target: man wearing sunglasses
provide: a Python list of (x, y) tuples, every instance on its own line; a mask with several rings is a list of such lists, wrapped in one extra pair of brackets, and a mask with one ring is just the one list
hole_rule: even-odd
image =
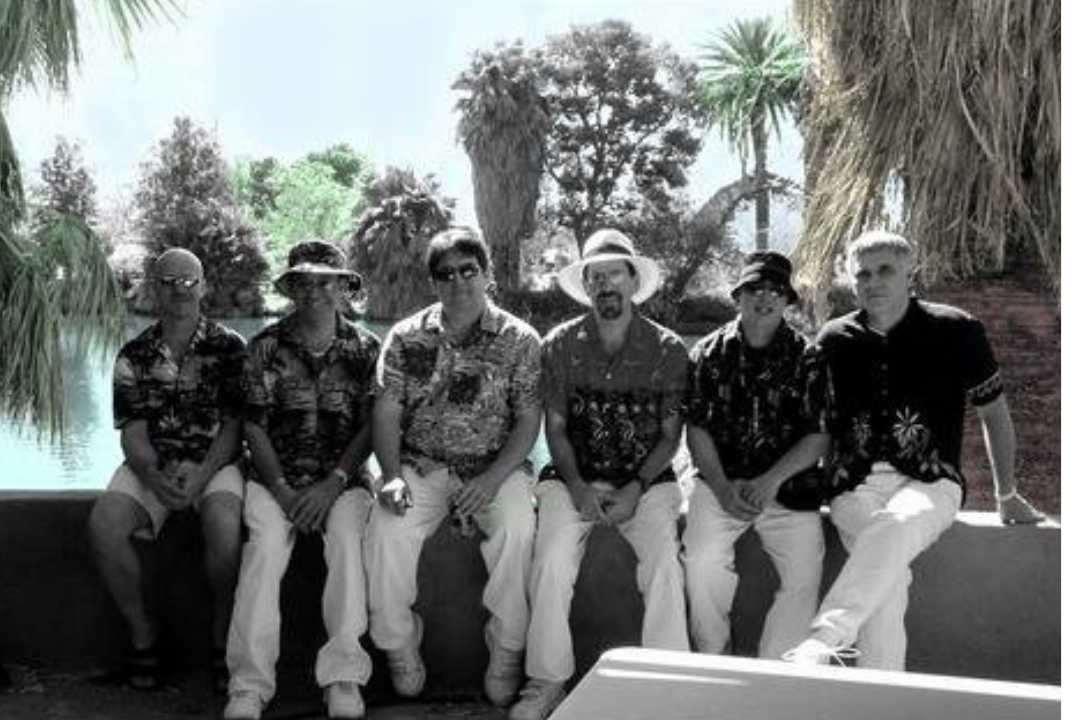
[(427, 675), (419, 651), (423, 630), (422, 620), (411, 608), (417, 596), (417, 570), (422, 544), (450, 514), (461, 532), (482, 532), (481, 550), (489, 575), (482, 599), (491, 616), (484, 630), (490, 657), (484, 684), (490, 700), (501, 706), (513, 699), (519, 686), (528, 615), (526, 588), (535, 524), (532, 502), (533, 473), (526, 459), (535, 441), (540, 423), (539, 378), (539, 336), (532, 327), (491, 303), (486, 294), (491, 283), (489, 251), (481, 236), (469, 228), (453, 227), (434, 236), (427, 251), (427, 268), (439, 301), (395, 325), (387, 335), (379, 367), (373, 446), (383, 474), (365, 548), (370, 589), (371, 635), (375, 645), (387, 653), (394, 689), (407, 698), (421, 693)]
[(231, 676), (225, 718), (258, 718), (275, 693), (280, 637), (279, 592), (298, 533), (321, 535), (327, 572), (322, 594), (322, 608), (327, 640), (318, 652), (314, 673), (331, 718), (360, 718), (365, 713), (360, 687), (367, 682), (373, 665), (359, 642), (367, 627), (366, 584), (360, 544), (373, 498), (365, 465), (371, 451), (373, 380), (380, 345), (375, 336), (352, 326), (343, 315), (344, 302), (361, 287), (360, 275), (346, 268), (345, 254), (332, 243), (315, 240), (298, 243), (289, 251), (288, 268), (275, 282), (275, 287), (293, 302), (294, 311), (252, 337), (245, 373), (245, 433), (253, 466), (244, 501), (244, 522), (248, 528), (228, 643), (228, 663)]
[(691, 351), (687, 439), (697, 472), (683, 537), (690, 631), (695, 650), (712, 654), (730, 651), (730, 612), (739, 580), (735, 564), (735, 543), (744, 532), (755, 529), (781, 581), (764, 625), (758, 649), (759, 657), (776, 659), (801, 639), (816, 610), (825, 549), (819, 510), (824, 499), (817, 464), (830, 445), (826, 429), (829, 383), (823, 359), (817, 348), (788, 324), (783, 313), (798, 297), (790, 281), (793, 266), (785, 256), (772, 250), (748, 254), (732, 296), (739, 310), (737, 318), (700, 340)]
[(573, 674), (575, 657), (569, 619), (574, 587), (590, 533), (596, 524), (614, 526), (630, 543), (638, 559), (637, 582), (645, 603), (641, 644), (652, 649), (688, 650), (683, 581), (676, 524), (682, 499), (671, 464), (681, 435), (687, 361), (687, 352), (677, 334), (645, 318), (636, 308), (661, 286), (661, 272), (656, 262), (636, 253), (631, 240), (617, 230), (606, 229), (595, 232), (584, 244), (581, 260), (561, 270), (557, 280), (562, 290), (590, 311), (553, 329), (544, 339), (542, 355), (546, 437), (553, 462), (543, 469), (537, 489), (538, 530), (529, 590), (532, 615), (528, 632), (526, 670), (529, 680), (508, 716), (513, 720), (544, 720), (564, 697), (564, 686)]
[(240, 384), (246, 344), (238, 334), (202, 316), (199, 304), (205, 292), (202, 263), (190, 251), (175, 248), (164, 251), (153, 263), (151, 277), (159, 319), (120, 350), (113, 374), (113, 409), (116, 427), (120, 430), (124, 461), (93, 508), (89, 521), (90, 539), (99, 572), (128, 626), (130, 642), (127, 677), (129, 684), (138, 689), (151, 689), (159, 684), (160, 661), (156, 620), (150, 615), (142, 594), (142, 569), (131, 538), (156, 538), (170, 514), (190, 507), (198, 510), (204, 541), (204, 565), (213, 601), (214, 680), (218, 690), (225, 690), (224, 650), (240, 553), (240, 512), (244, 481), (234, 462), (240, 449), (242, 399)]

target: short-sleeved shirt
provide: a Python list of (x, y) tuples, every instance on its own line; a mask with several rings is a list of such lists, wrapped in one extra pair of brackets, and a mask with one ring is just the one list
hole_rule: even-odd
[[(703, 338), (692, 349), (688, 384), (687, 421), (705, 430), (713, 441), (726, 474), (730, 480), (754, 478), (770, 468), (802, 438), (811, 433), (827, 433), (829, 398), (828, 373), (820, 350), (783, 321), (769, 344), (762, 348), (753, 348), (746, 342), (737, 319)], [(799, 510), (817, 509), (823, 500), (821, 474), (816, 466), (798, 473), (783, 483), (776, 496), (780, 505)]]
[(183, 357), (176, 359), (163, 339), (161, 323), (157, 321), (122, 347), (115, 362), (112, 385), (114, 425), (119, 429), (136, 420), (146, 420), (150, 441), (162, 463), (187, 460), (198, 462), (206, 455), (225, 417), (241, 418), (243, 399), (240, 383), (245, 354), (245, 342), (238, 333), (201, 316)]
[(520, 416), (527, 411), (539, 412), (540, 338), (529, 324), (490, 303), (470, 333), (460, 341), (453, 341), (442, 321), (442, 306), (438, 302), (397, 323), (387, 335), (377, 374), (378, 393), (401, 404), (401, 459), (423, 475), (445, 466), (464, 480), (479, 474), (494, 461)]
[(874, 461), (887, 461), (904, 474), (921, 481), (952, 480), (965, 489), (961, 460), (965, 406), (968, 400), (977, 406), (986, 405), (1002, 395), (1001, 375), (981, 322), (956, 308), (912, 299), (902, 320), (884, 335), (870, 327), (865, 311), (858, 311), (826, 323), (817, 338), (829, 365), (835, 392), (832, 469), (837, 492), (853, 488), (865, 479)]
[[(305, 347), (299, 334), (299, 318), (292, 314), (263, 329), (251, 340), (245, 372), (246, 421), (264, 428), (278, 457), (286, 482), (296, 490), (322, 480), (334, 469), (355, 437), (371, 421), (375, 369), (379, 352), (379, 341), (373, 334), (355, 328), (338, 314), (334, 339), (322, 355), (315, 355)], [(358, 468), (343, 468), (351, 474), (349, 485), (356, 485)]]
[[(573, 448), (580, 473), (587, 482), (604, 481), (618, 488), (636, 480), (641, 466), (662, 437), (662, 423), (669, 417), (682, 415), (684, 409), (688, 355), (684, 345), (675, 333), (643, 317), (635, 311), (622, 349), (612, 357), (604, 351), (595, 317), (590, 313), (551, 329), (543, 344), (543, 392), (545, 404), (565, 418), (568, 438)], [(673, 470), (668, 466), (652, 483), (674, 480)], [(553, 465), (545, 469), (544, 477), (559, 477)]]

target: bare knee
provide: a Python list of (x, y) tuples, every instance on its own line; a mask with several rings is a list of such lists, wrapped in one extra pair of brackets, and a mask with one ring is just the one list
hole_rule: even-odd
[(96, 502), (91, 512), (88, 523), (91, 541), (96, 548), (105, 549), (128, 543), (133, 533), (138, 529), (149, 524), (149, 518), (145, 511), (131, 498), (117, 493), (105, 493)]

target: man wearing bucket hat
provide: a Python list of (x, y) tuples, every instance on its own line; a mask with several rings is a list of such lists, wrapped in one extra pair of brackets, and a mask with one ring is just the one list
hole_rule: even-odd
[(903, 236), (876, 230), (863, 233), (846, 247), (845, 269), (854, 286), (859, 310), (825, 323), (817, 336), (834, 384), (835, 412), (831, 413), (831, 485), (830, 518), (850, 555), (810, 623), (806, 639), (786, 653), (784, 658), (797, 663), (827, 664), (835, 657), (858, 656), (858, 665), (875, 669), (904, 670), (907, 642), (904, 620), (911, 578), (910, 564), (951, 526), (965, 496), (965, 479), (960, 468), (966, 404), (974, 405), (981, 424), (1003, 523), (1036, 523), (1045, 518), (1018, 494), (1014, 472), (1015, 434), (998, 366), (981, 322), (959, 309), (912, 297), (912, 284), (917, 267), (916, 249)]
[(480, 549), (489, 574), (481, 602), (491, 614), (483, 632), (490, 656), (483, 684), (488, 698), (497, 705), (507, 705), (518, 693), (528, 617), (526, 586), (536, 524), (532, 500), (534, 477), (528, 458), (540, 426), (540, 339), (534, 328), (490, 302), (491, 266), (488, 246), (474, 229), (453, 226), (433, 237), (427, 251), (427, 267), (438, 302), (397, 323), (388, 333), (378, 370), (374, 447), (383, 474), (364, 550), (370, 584), (371, 636), (375, 645), (387, 653), (393, 687), (401, 696), (412, 697), (422, 692), (427, 675), (420, 652), (424, 621), (412, 608), (417, 596), (417, 569), (423, 545), (449, 515), (460, 533), (481, 532)]
[(824, 549), (819, 507), (824, 500), (817, 462), (828, 449), (827, 420), (828, 378), (821, 353), (785, 321), (784, 310), (798, 298), (790, 281), (792, 266), (786, 257), (774, 251), (759, 251), (748, 255), (732, 294), (739, 312), (736, 318), (699, 341), (691, 351), (686, 438), (697, 470), (683, 537), (690, 633), (696, 651), (722, 654), (730, 641), (729, 616), (739, 577), (735, 570), (735, 542), (746, 530), (755, 529), (779, 576), (780, 585), (766, 618), (759, 646), (759, 656), (776, 660), (801, 638), (817, 607)]
[(366, 583), (360, 545), (372, 501), (370, 478), (364, 466), (371, 450), (373, 384), (380, 343), (373, 335), (355, 329), (340, 312), (346, 297), (360, 289), (360, 276), (346, 268), (343, 251), (330, 243), (314, 240), (298, 243), (289, 253), (287, 270), (275, 281), (275, 287), (294, 302), (294, 311), (258, 333), (252, 340), (245, 375), (246, 410), (245, 429), (253, 470), (246, 488), (243, 517), (250, 533), (244, 549), (226, 657), (231, 675), (225, 718), (257, 718), (275, 693), (280, 637), (279, 592), (282, 577), (288, 566), (297, 532), (321, 534), (327, 570), (321, 605), (328, 638), (318, 654), (315, 671), (330, 717), (357, 718), (365, 713), (360, 688), (369, 678), (372, 662), (359, 643), (367, 624)]
[(630, 543), (638, 558), (637, 582), (644, 599), (643, 646), (662, 649), (688, 650), (683, 579), (676, 525), (682, 500), (671, 464), (681, 433), (688, 353), (675, 333), (643, 317), (635, 306), (647, 300), (660, 286), (661, 274), (656, 262), (637, 254), (629, 237), (609, 228), (595, 233), (584, 244), (581, 260), (563, 269), (557, 278), (561, 289), (591, 311), (553, 329), (544, 340), (542, 358), (547, 440), (553, 463), (544, 469), (536, 492), (539, 516), (536, 547), (529, 588), (532, 613), (527, 640), (526, 669), (529, 681), (509, 715), (512, 720), (543, 720), (564, 697), (564, 684), (574, 673), (574, 653), (568, 618), (574, 586), (590, 530), (597, 524), (614, 526)]
[(89, 521), (90, 541), (101, 577), (129, 627), (131, 648), (128, 658), (128, 683), (138, 689), (151, 689), (159, 684), (160, 657), (157, 646), (157, 625), (144, 601), (139, 558), (131, 541), (133, 537), (156, 537), (171, 514), (189, 507), (197, 508), (204, 540), (204, 564), (213, 602), (213, 673), (216, 690), (224, 690), (224, 649), (239, 559), (243, 478), (235, 461), (239, 455), (243, 397), (239, 391), (245, 351), (244, 341), (238, 334), (200, 314), (200, 302), (206, 291), (202, 263), (186, 249), (170, 248), (154, 261), (152, 276), (159, 320), (121, 348), (115, 363), (113, 379), (113, 409), (116, 427), (120, 430), (124, 461), (94, 506)]

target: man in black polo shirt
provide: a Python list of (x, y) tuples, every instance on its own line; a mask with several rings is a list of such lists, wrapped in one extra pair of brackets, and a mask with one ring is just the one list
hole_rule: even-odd
[(910, 579), (910, 563), (952, 524), (966, 492), (960, 462), (965, 403), (971, 400), (983, 425), (1002, 520), (1007, 523), (1035, 523), (1044, 517), (1017, 494), (1014, 473), (1015, 435), (998, 368), (981, 323), (958, 309), (911, 298), (911, 281), (917, 264), (914, 249), (903, 237), (875, 230), (863, 235), (847, 248), (846, 269), (853, 280), (860, 310), (825, 324), (818, 339), (829, 365), (835, 390), (835, 411), (831, 431), (833, 440), (831, 517), (850, 556), (813, 620), (809, 637), (784, 656), (793, 662), (826, 663), (857, 642), (861, 667), (903, 670), (906, 650), (904, 622)]

